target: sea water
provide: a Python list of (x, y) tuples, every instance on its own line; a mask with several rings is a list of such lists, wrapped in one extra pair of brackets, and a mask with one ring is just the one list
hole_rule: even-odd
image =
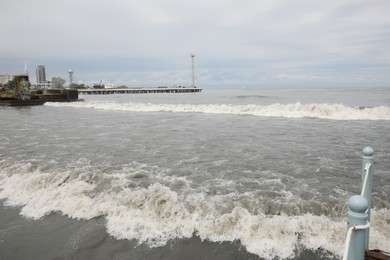
[(347, 201), (350, 196), (361, 193), (361, 151), (366, 145), (375, 149), (375, 167), (373, 191), (372, 227), (370, 233), (370, 247), (390, 251), (390, 89), (244, 89), (205, 89), (199, 93), (175, 94), (85, 95), (83, 102), (61, 103), (47, 103), (43, 106), (0, 108), (0, 201), (3, 206), (0, 210), (0, 259), (276, 259), (339, 259), (345, 249)]

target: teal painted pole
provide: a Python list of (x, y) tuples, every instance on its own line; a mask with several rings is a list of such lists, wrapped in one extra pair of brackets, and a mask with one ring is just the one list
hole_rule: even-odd
[(350, 241), (347, 240), (347, 244), (346, 247), (349, 247), (347, 251), (347, 260), (364, 260), (365, 255), (366, 229), (361, 228), (367, 225), (368, 215), (366, 212), (368, 207), (368, 202), (363, 196), (355, 195), (349, 199), (348, 203), (349, 207), (348, 216), (348, 228), (349, 232), (353, 232), (350, 234)]
[[(368, 221), (370, 222), (371, 209), (372, 205), (371, 201), (372, 187), (372, 182), (374, 170), (373, 163), (374, 165), (374, 150), (370, 147), (365, 147), (362, 152), (363, 153), (362, 158), (362, 169), (361, 173), (362, 179), (362, 191), (361, 196), (362, 196), (367, 200), (368, 204)], [(366, 240), (365, 249), (369, 251), (369, 230), (367, 230), (366, 235)], [(366, 172), (366, 167), (367, 163), (370, 163), (371, 165), (367, 173)], [(365, 181), (366, 175), (367, 174), (368, 174), (365, 187), (363, 187)]]

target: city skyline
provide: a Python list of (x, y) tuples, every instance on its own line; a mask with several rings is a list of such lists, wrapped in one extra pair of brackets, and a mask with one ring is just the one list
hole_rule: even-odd
[(58, 76), (54, 75), (50, 75), (49, 77), (46, 77), (46, 65), (37, 65), (35, 69), (35, 74), (30, 73), (27, 65), (27, 61), (25, 61), (24, 70), (22, 73), (19, 69), (17, 72), (9, 73), (0, 73), (0, 83), (5, 84), (9, 81), (13, 80), (15, 76), (25, 75), (29, 76), (30, 83), (44, 87), (51, 87), (51, 85), (53, 78), (60, 78), (64, 80), (67, 86), (73, 83), (78, 84), (83, 84), (89, 87), (93, 87), (91, 86), (97, 83), (95, 82), (107, 84), (113, 86), (113, 84), (102, 80), (94, 81), (89, 85), (81, 80), (74, 80), (74, 75), (73, 77), (74, 72), (70, 69), (65, 72), (66, 74)]
[[(0, 44), (0, 74), (22, 73), (25, 59), (32, 68), (45, 63), (48, 77), (60, 77), (67, 79), (69, 69), (73, 69), (75, 81), (92, 85), (101, 80), (118, 85), (138, 86), (177, 85), (191, 85), (192, 77), (190, 53), (196, 53), (196, 83), (201, 87), (390, 87), (390, 49), (390, 2), (384, 0), (372, 1), (345, 0), (334, 2), (314, 2), (306, 0), (288, 1), (257, 1), (251, 0), (181, 1), (169, 0), (164, 2), (153, 0), (146, 2), (137, 1), (125, 2), (117, 0), (109, 3), (92, 1), (58, 1), (38, 0), (34, 2), (23, 0), (16, 2), (3, 2), (0, 11), (0, 19), (5, 26), (2, 31), (3, 40)], [(35, 80), (34, 75), (30, 74), (31, 79)]]

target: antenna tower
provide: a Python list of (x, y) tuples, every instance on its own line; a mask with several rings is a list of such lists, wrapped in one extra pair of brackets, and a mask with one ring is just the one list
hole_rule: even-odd
[(192, 60), (192, 82), (191, 87), (194, 88), (195, 88), (195, 67), (194, 60), (195, 56), (194, 54), (190, 54), (190, 56)]

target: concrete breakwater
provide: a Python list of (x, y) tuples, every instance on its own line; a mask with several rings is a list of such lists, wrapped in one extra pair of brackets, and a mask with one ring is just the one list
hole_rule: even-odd
[(47, 89), (43, 90), (39, 90), (31, 91), (31, 95), (35, 96), (36, 97), (40, 100), (42, 100), (48, 102), (68, 102), (77, 101), (78, 99), (78, 91), (74, 89)]
[(200, 88), (133, 88), (129, 89), (79, 89), (78, 92), (80, 94), (89, 95), (110, 94), (135, 94), (156, 93), (191, 93), (200, 92), (203, 90)]
[(78, 91), (71, 89), (46, 89), (44, 90), (35, 90), (29, 91), (29, 93), (25, 95), (21, 96), (16, 96), (0, 97), (0, 106), (23, 106), (42, 105), (46, 102), (66, 102), (81, 101), (78, 97)]

